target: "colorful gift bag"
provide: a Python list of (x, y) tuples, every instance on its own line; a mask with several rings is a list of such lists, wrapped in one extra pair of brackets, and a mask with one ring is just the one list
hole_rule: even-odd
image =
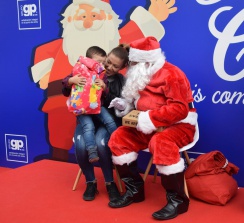
[(95, 79), (99, 78), (103, 79), (105, 73), (103, 67), (97, 62), (89, 58), (80, 56), (72, 71), (73, 76), (78, 75), (76, 74), (81, 74), (81, 76), (86, 78), (86, 82), (85, 86), (81, 87), (77, 85), (73, 85), (71, 90), (71, 94), (67, 102), (68, 110), (76, 115), (85, 114), (96, 114), (100, 113), (101, 107), (101, 100), (102, 88), (95, 84)]

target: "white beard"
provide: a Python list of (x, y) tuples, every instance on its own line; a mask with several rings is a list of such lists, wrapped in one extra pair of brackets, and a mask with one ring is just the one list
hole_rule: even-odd
[(135, 65), (128, 68), (128, 70), (126, 74), (126, 82), (124, 87), (123, 88), (122, 93), (122, 97), (126, 99), (127, 101), (131, 103), (139, 98), (139, 91), (142, 91), (145, 87), (150, 81), (152, 77), (153, 74), (152, 69), (152, 64), (150, 63), (139, 63)]
[[(93, 26), (89, 29), (85, 29), (82, 22), (81, 22), (75, 26), (73, 22), (65, 24), (63, 32), (63, 47), (64, 53), (68, 56), (69, 62), (73, 67), (77, 61), (80, 55), (85, 56), (88, 48), (92, 46), (98, 46), (105, 50), (108, 53), (112, 49), (117, 46), (118, 46), (120, 37), (117, 24), (117, 28), (113, 20), (107, 20), (103, 21), (96, 21)], [(100, 27), (100, 28), (96, 30), (96, 27)]]

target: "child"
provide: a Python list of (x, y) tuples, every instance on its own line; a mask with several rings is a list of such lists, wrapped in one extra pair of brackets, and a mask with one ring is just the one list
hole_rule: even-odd
[[(114, 120), (106, 108), (100, 106), (101, 89), (106, 90), (106, 85), (102, 79), (104, 75), (104, 69), (102, 65), (106, 58), (106, 54), (104, 50), (96, 46), (93, 46), (88, 49), (85, 57), (80, 57), (77, 63), (73, 69), (73, 73), (67, 77), (68, 79), (68, 84), (72, 86), (71, 94), (67, 102), (68, 107), (69, 111), (70, 111), (77, 115), (77, 121), (81, 124), (82, 128), (82, 132), (85, 142), (86, 149), (88, 153), (89, 160), (91, 163), (99, 160), (94, 134), (95, 128), (92, 118), (93, 115), (97, 116), (100, 121), (104, 124), (110, 135), (117, 127), (117, 126)], [(84, 105), (88, 105), (86, 108), (82, 107)]]

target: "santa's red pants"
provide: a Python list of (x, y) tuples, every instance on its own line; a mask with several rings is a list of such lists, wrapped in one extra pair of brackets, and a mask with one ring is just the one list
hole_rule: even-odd
[[(195, 126), (191, 125), (187, 123), (178, 123), (167, 128), (161, 132), (155, 132), (151, 134), (144, 134), (131, 127), (122, 126), (117, 129), (111, 136), (109, 142), (109, 146), (112, 152), (112, 154), (118, 158), (123, 155), (133, 152), (138, 152), (147, 148), (149, 148), (149, 150), (153, 155), (153, 163), (159, 165), (170, 165), (178, 163), (180, 159), (179, 149), (192, 142), (194, 136), (195, 130)], [(126, 160), (122, 159), (122, 163), (120, 165), (127, 162)]]

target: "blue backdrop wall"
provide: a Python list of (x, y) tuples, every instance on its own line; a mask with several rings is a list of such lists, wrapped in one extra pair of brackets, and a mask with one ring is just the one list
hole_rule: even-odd
[[(240, 187), (244, 185), (244, 88), (244, 1), (236, 0), (205, 0), (177, 1), (170, 0), (167, 4), (167, 8), (170, 13), (168, 18), (160, 22), (163, 33), (160, 37), (160, 42), (168, 60), (181, 68), (187, 75), (191, 83), (196, 106), (199, 116), (200, 139), (189, 155), (194, 157), (194, 153), (204, 153), (216, 150), (221, 151), (229, 160), (241, 169), (235, 177)], [(47, 94), (47, 90), (41, 89), (38, 82), (33, 79), (31, 69), (35, 63), (34, 59), (37, 47), (62, 37), (63, 28), (60, 22), (63, 18), (62, 14), (73, 1), (63, 0), (29, 0), (23, 1), (17, 0), (5, 1), (0, 1), (0, 22), (2, 30), (0, 35), (1, 71), (1, 84), (0, 91), (1, 95), (0, 138), (0, 166), (15, 168), (35, 161), (39, 157), (51, 157), (47, 115), (41, 111)], [(151, 2), (147, 0), (120, 1), (110, 0), (111, 7), (122, 21), (119, 28), (125, 27), (131, 19), (131, 14), (141, 5), (148, 14)], [(177, 11), (173, 12), (173, 7), (177, 7)], [(71, 147), (70, 154), (75, 152)]]

